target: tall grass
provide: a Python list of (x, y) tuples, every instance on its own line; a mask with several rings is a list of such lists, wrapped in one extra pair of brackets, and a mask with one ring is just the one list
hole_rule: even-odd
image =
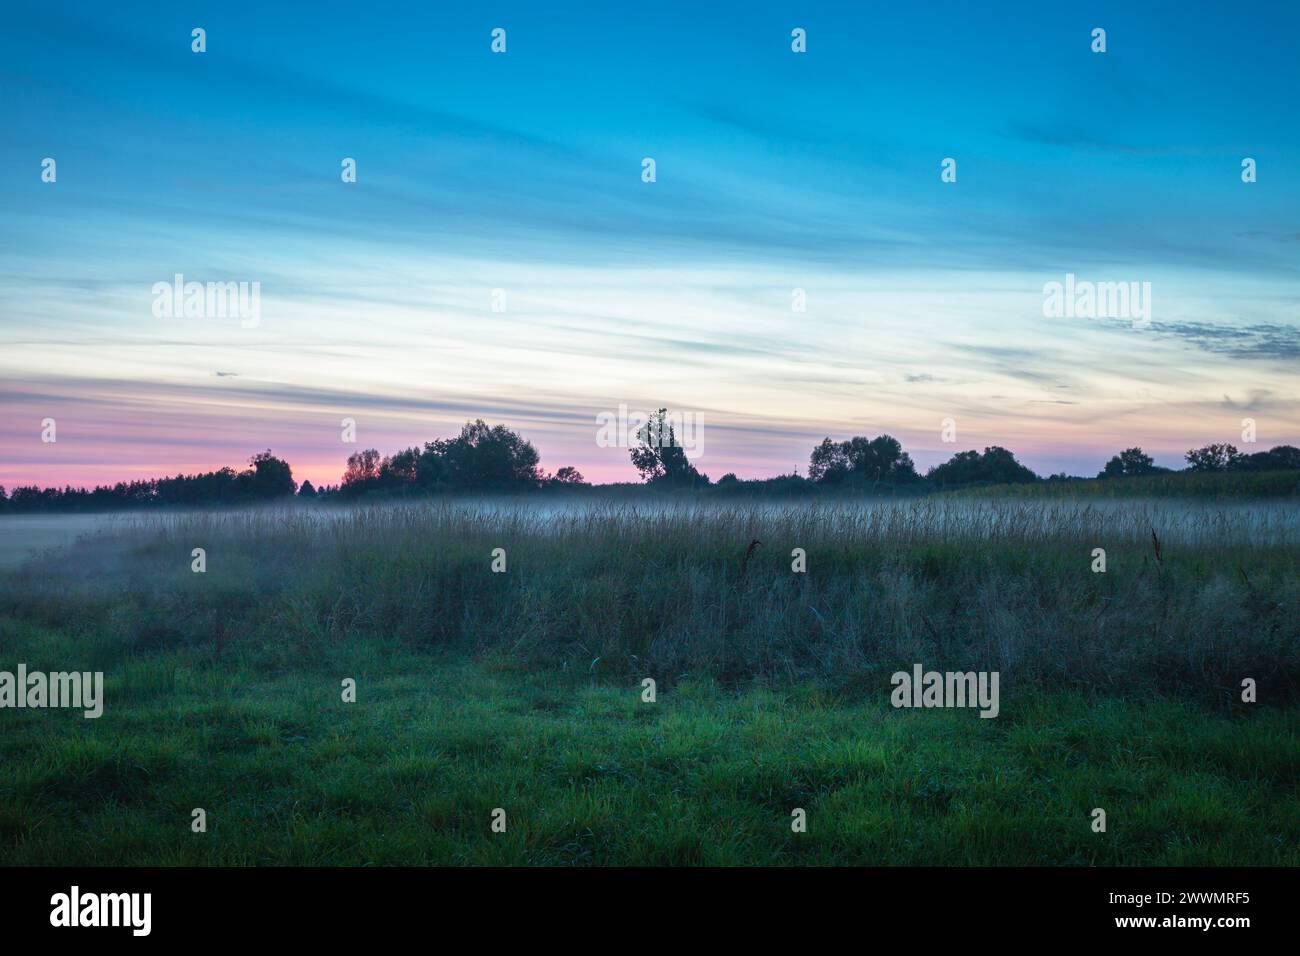
[[(1004, 686), (1079, 687), (1106, 692), (1176, 694), (1227, 703), (1237, 699), (1241, 678), (1254, 677), (1265, 701), (1295, 700), (1300, 679), (1300, 549), (1295, 542), (1300, 511), (1288, 504), (1225, 505), (927, 498), (893, 501), (763, 505), (673, 504), (601, 506), (458, 501), (335, 509), (294, 508), (123, 519), (111, 532), (86, 539), (69, 555), (49, 555), (0, 580), (0, 611), (84, 634), (95, 645), (142, 654), (187, 645), (270, 668), (289, 668), (349, 641), (379, 641), (407, 649), (443, 648), (536, 666), (578, 669), (617, 677), (706, 675), (724, 681), (816, 678), (840, 684), (876, 679), (910, 665), (1002, 671)], [(192, 573), (190, 552), (206, 549), (207, 573)], [(807, 573), (790, 570), (795, 547), (807, 552)], [(1106, 549), (1107, 571), (1092, 573), (1093, 548)], [(494, 548), (506, 549), (507, 571), (491, 571)]]
[(1253, 472), (1181, 472), (1143, 476), (1039, 482), (965, 489), (946, 493), (955, 496), (978, 497), (982, 496), (1032, 498), (1097, 498), (1130, 499), (1141, 496), (1227, 500), (1270, 498), (1300, 499), (1300, 471), (1280, 470)]

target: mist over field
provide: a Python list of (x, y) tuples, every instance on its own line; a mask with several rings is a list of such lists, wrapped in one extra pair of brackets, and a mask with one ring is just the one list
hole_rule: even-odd
[(124, 519), (118, 514), (40, 514), (36, 515), (6, 516), (0, 519), (0, 568), (10, 568), (18, 565), (35, 553), (46, 550), (63, 550), (74, 544), (81, 536), (109, 530), (122, 524)]
[(1235, 667), (1280, 681), (1275, 693), (1294, 696), (1297, 625), (1291, 614), (1300, 557), (1300, 509), (1289, 502), (1133, 501), (948, 496), (729, 503), (688, 497), (610, 502), (562, 496), (547, 500), (489, 497), (329, 506), (298, 502), (232, 510), (3, 518), (7, 572), (0, 587), (7, 606), (26, 619), (83, 627), (128, 652), (141, 641), (280, 654), (293, 646), (310, 658), (326, 641), (379, 639), (424, 648), (458, 648), (472, 656), (487, 649), (554, 666), (581, 665), (630, 677), (708, 673), (724, 679), (820, 676), (837, 681), (928, 656), (939, 662), (997, 669), (1051, 685), (1230, 692)]

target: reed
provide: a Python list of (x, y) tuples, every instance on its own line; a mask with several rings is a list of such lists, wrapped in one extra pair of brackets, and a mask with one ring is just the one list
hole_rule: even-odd
[[(87, 634), (109, 649), (141, 650), (191, 645), (280, 667), (315, 658), (339, 642), (377, 640), (412, 649), (445, 648), (469, 655), (491, 654), (530, 667), (590, 667), (615, 679), (649, 676), (672, 683), (685, 674), (706, 674), (725, 682), (814, 678), (836, 683), (864, 681), (913, 664), (999, 671), (1011, 686), (1072, 687), (1127, 693), (1147, 690), (1231, 702), (1243, 677), (1254, 677), (1274, 700), (1293, 699), (1300, 679), (1299, 511), (1289, 504), (991, 500), (928, 498), (895, 501), (732, 505), (691, 503), (540, 506), (519, 500), (458, 500), (349, 508), (289, 508), (129, 517), (63, 555), (50, 555), (0, 580), (0, 610)], [(206, 549), (208, 572), (191, 573), (190, 552)], [(792, 572), (792, 549), (807, 551), (807, 573)], [(494, 548), (506, 549), (507, 572), (490, 570)], [(1093, 573), (1091, 551), (1106, 549), (1107, 571)]]

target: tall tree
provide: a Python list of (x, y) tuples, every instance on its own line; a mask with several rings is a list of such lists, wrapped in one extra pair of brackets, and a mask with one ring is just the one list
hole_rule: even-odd
[(708, 476), (698, 472), (688, 459), (684, 449), (678, 441), (666, 409), (662, 408), (651, 415), (647, 422), (637, 433), (638, 445), (630, 450), (631, 462), (645, 482), (678, 487), (691, 487), (709, 484)]
[(344, 489), (355, 492), (362, 490), (374, 484), (378, 478), (380, 461), (380, 456), (378, 451), (373, 448), (351, 454), (347, 460), (347, 466), (342, 481)]

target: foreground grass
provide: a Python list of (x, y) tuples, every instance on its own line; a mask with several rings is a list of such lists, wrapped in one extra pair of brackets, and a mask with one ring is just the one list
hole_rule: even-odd
[[(331, 644), (313, 665), (271, 671), (235, 650), (223, 657), (192, 647), (123, 656), (120, 646), (0, 619), (0, 655), (6, 668), (23, 659), (32, 669), (112, 664), (108, 669), (104, 717), (90, 721), (70, 711), (0, 711), (0, 864), (1074, 864), (1300, 864), (1300, 750), (1293, 707), (1214, 714), (1186, 701), (1089, 697), (1078, 691), (1021, 693), (1004, 685), (1002, 716), (982, 721), (971, 711), (894, 711), (884, 685), (828, 689), (816, 684), (728, 687), (687, 677), (642, 704), (638, 685), (571, 671), (524, 672), (507, 654), (491, 653), (473, 660), (372, 641)], [(807, 834), (792, 834), (789, 815), (796, 806), (807, 810)], [(339, 699), (344, 676), (359, 682), (355, 705)], [(507, 812), (507, 832), (491, 833), (490, 814), (499, 806)], [(208, 811), (208, 833), (189, 830), (194, 807)], [(1107, 810), (1108, 832), (1090, 831), (1092, 808)]]
[[(597, 668), (597, 676), (627, 682), (650, 676), (666, 684), (688, 674), (734, 684), (756, 680), (858, 682), (912, 666), (997, 671), (1020, 688), (1179, 698), (1233, 707), (1244, 677), (1255, 679), (1268, 703), (1300, 700), (1300, 510), (1285, 504), (1214, 506), (1141, 502), (943, 502), (932, 500), (825, 507), (589, 508), (558, 512), (517, 502), (449, 502), (338, 511), (294, 508), (186, 516), (116, 528), (0, 576), (0, 614), (97, 640), (122, 652), (209, 648), (243, 655), (262, 672), (310, 667), (329, 646), (384, 637), (413, 652), (494, 650), (543, 671)], [(190, 570), (195, 547), (206, 551), (206, 572)], [(508, 567), (496, 574), (494, 555), (508, 555)], [(1106, 573), (1093, 569), (1104, 548)]]

